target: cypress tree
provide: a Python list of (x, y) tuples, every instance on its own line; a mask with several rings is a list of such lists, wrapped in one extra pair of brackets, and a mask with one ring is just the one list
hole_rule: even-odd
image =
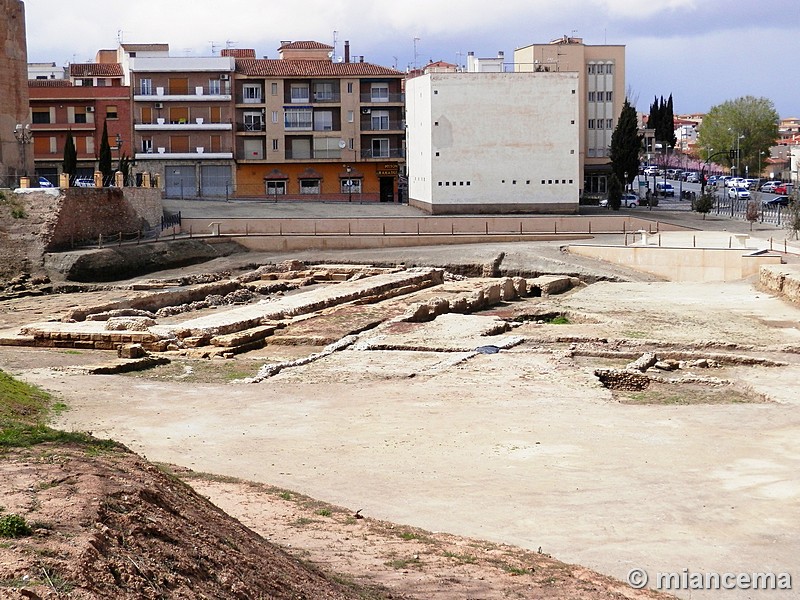
[(70, 176), (70, 180), (77, 174), (77, 153), (73, 137), (70, 130), (68, 130), (65, 143), (63, 160), (62, 165), (62, 171)]
[(610, 150), (610, 157), (612, 164), (612, 170), (618, 181), (623, 183), (626, 188), (635, 178), (638, 172), (639, 158), (643, 136), (639, 133), (636, 112), (626, 97), (616, 128), (612, 134)]
[(113, 173), (112, 166), (112, 157), (111, 148), (108, 140), (107, 121), (104, 121), (104, 124), (100, 148), (98, 170), (102, 173), (103, 179), (103, 185), (108, 185), (112, 180)]

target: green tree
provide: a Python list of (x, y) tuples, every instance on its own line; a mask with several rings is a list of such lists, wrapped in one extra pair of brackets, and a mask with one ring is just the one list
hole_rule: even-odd
[(632, 183), (638, 172), (640, 151), (643, 137), (639, 132), (636, 112), (626, 97), (616, 128), (612, 134), (610, 149), (610, 155), (613, 173), (617, 178), (626, 187)]
[(609, 179), (608, 188), (608, 201), (609, 207), (616, 211), (620, 209), (623, 190), (622, 182), (617, 177), (615, 173), (612, 173)]
[(704, 221), (707, 213), (710, 212), (714, 204), (714, 195), (709, 191), (705, 191), (693, 202), (693, 209), (697, 212), (703, 214)]
[(62, 171), (70, 176), (70, 180), (77, 174), (77, 153), (73, 137), (69, 129), (66, 136), (62, 166)]
[(112, 164), (112, 157), (111, 148), (108, 139), (107, 121), (104, 121), (101, 143), (100, 146), (98, 170), (102, 173), (103, 179), (103, 185), (108, 185), (112, 180), (113, 175)]
[(655, 138), (656, 142), (660, 142), (665, 146), (670, 146), (675, 147), (677, 141), (675, 134), (673, 106), (672, 94), (667, 101), (663, 97), (655, 98), (651, 106), (647, 124), (648, 128), (655, 129)]
[(786, 226), (794, 237), (796, 241), (800, 235), (800, 190), (796, 187), (792, 193), (790, 202), (787, 208), (786, 219)]
[(778, 128), (779, 116), (770, 99), (746, 96), (713, 106), (703, 120), (698, 133), (698, 144), (703, 150), (704, 158), (722, 151), (727, 154), (714, 159), (733, 167), (736, 163), (737, 137), (739, 153), (739, 175), (746, 173), (756, 174), (759, 166), (760, 152), (768, 154), (778, 136)]

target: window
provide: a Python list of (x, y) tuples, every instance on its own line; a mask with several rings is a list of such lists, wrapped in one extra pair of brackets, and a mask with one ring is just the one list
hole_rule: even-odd
[(387, 158), (390, 156), (389, 149), (389, 138), (376, 138), (372, 140), (371, 146), (373, 158)]
[(140, 95), (152, 95), (153, 93), (152, 80), (148, 78), (140, 80)]
[(316, 131), (332, 131), (333, 127), (333, 115), (332, 111), (326, 111), (316, 111), (313, 113), (314, 129)]
[(106, 118), (109, 119), (116, 119), (118, 118), (117, 107), (118, 106), (112, 105), (107, 105), (106, 108)]
[(276, 82), (272, 82), (271, 85), (271, 95), (276, 96), (278, 93), (278, 83)]
[(74, 116), (74, 123), (87, 123), (87, 116), (86, 114), (82, 109), (79, 113), (77, 109)]
[(320, 158), (337, 159), (341, 157), (341, 149), (339, 146), (339, 138), (325, 137), (318, 137), (313, 139), (313, 158)]
[(153, 123), (153, 109), (149, 107), (142, 106), (140, 110), (141, 118), (141, 123), (148, 124)]
[(588, 101), (591, 102), (595, 102), (596, 94), (594, 91), (590, 91), (589, 93), (588, 91)]
[(211, 95), (221, 95), (221, 81), (218, 79), (209, 79), (208, 92)]
[(388, 83), (371, 83), (371, 102), (389, 102), (389, 90)]
[(320, 179), (300, 179), (300, 194), (320, 194)]
[(217, 106), (211, 106), (210, 109), (210, 123), (221, 123), (221, 107)]
[(595, 119), (589, 119), (588, 122), (588, 129), (595, 129)]
[(143, 153), (153, 153), (153, 142), (152, 138), (142, 138), (141, 143), (141, 149)]
[(271, 119), (272, 123), (278, 123), (278, 111), (272, 111), (271, 114)]
[(278, 151), (279, 149), (279, 140), (277, 139), (273, 139), (272, 142), (272, 150), (274, 151)]
[(286, 181), (266, 181), (266, 192), (268, 196), (286, 195)]
[(340, 179), (341, 189), (341, 193), (356, 194), (362, 194), (362, 183), (361, 179), (353, 178), (348, 179)]
[(49, 110), (34, 110), (32, 113), (32, 123), (37, 124), (50, 124), (50, 114)]
[(371, 130), (389, 130), (389, 112), (381, 110), (373, 110), (371, 114)]
[(169, 138), (170, 142), (169, 144), (170, 152), (175, 153), (188, 153), (190, 146), (190, 141), (189, 136), (184, 136), (176, 135)]
[(613, 119), (607, 119), (606, 122), (606, 129), (613, 129)]
[(595, 74), (596, 72), (596, 66), (595, 64), (592, 64), (588, 65), (588, 74), (591, 75)]
[(596, 124), (596, 128), (599, 129), (604, 129), (604, 120), (602, 119), (597, 119)]
[(354, 138), (349, 138), (348, 144), (348, 148), (349, 150), (353, 150), (354, 148)]
[(613, 74), (613, 64), (607, 64), (608, 65), (605, 65), (607, 74)]
[(609, 91), (607, 92), (605, 92), (605, 101), (608, 102), (612, 102), (613, 100), (613, 92)]
[(352, 94), (353, 92), (353, 82), (348, 82), (347, 85), (347, 92), (348, 94)]
[(244, 131), (263, 131), (263, 120), (261, 112), (244, 112), (243, 119)]
[(352, 110), (348, 110), (347, 115), (347, 121), (351, 123), (354, 122), (354, 111)]
[(210, 135), (210, 151), (213, 153), (217, 153), (222, 151), (222, 135)]
[(312, 130), (312, 109), (308, 108), (287, 108), (285, 110), (284, 121), (285, 129), (302, 130)]
[(292, 83), (294, 84), (290, 84), (290, 97), (292, 103), (309, 103), (309, 86), (306, 84), (296, 84)]
[(243, 99), (244, 103), (261, 103), (261, 86), (258, 84), (243, 84)]
[(332, 101), (334, 98), (334, 91), (332, 83), (316, 83), (314, 90), (314, 101)]

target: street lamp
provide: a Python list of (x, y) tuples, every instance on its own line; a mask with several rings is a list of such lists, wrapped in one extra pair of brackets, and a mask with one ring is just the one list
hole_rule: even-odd
[(20, 150), (22, 157), (22, 163), (25, 174), (27, 177), (27, 159), (26, 146), (33, 142), (33, 134), (30, 124), (16, 124), (13, 133), (20, 146)]
[(352, 192), (353, 182), (351, 178), (352, 167), (348, 165), (345, 165), (345, 169), (347, 174), (347, 179), (345, 183), (348, 190), (348, 202), (352, 202)]
[(762, 170), (761, 165), (762, 157), (767, 153), (764, 151), (760, 151), (759, 154), (759, 167), (757, 177), (759, 179), (761, 178), (761, 174)]
[(115, 139), (116, 145), (118, 152), (118, 157), (121, 164), (121, 150), (124, 143), (124, 141), (119, 133), (117, 133)]

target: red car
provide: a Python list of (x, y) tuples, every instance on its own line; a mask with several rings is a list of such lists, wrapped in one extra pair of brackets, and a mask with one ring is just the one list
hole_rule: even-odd
[(778, 186), (774, 188), (774, 193), (778, 195), (787, 195), (791, 193), (792, 189), (792, 183), (783, 183)]

